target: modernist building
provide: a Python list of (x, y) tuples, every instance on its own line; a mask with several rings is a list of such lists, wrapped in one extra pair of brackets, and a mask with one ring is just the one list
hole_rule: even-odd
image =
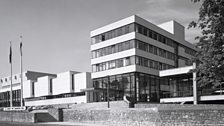
[[(88, 102), (90, 97), (88, 97), (87, 93), (81, 91), (81, 89), (85, 88), (89, 88), (92, 87), (91, 76), (91, 74), (86, 72), (80, 73), (81, 72), (70, 71), (62, 73), (56, 74), (43, 73), (39, 72), (29, 71), (27, 71), (23, 73), (23, 93), (24, 105), (27, 106), (50, 105), (57, 104), (84, 103)], [(11, 77), (6, 77), (1, 79), (0, 80), (0, 107), (9, 107), (10, 105), (10, 91)], [(12, 81), (13, 106), (20, 106), (21, 92), (21, 87), (20, 80), (21, 74), (17, 74), (12, 76)]]
[(212, 103), (219, 104), (219, 103), (223, 104), (224, 98), (224, 88), (223, 84), (216, 86), (208, 85), (204, 87), (198, 87), (200, 86), (193, 87), (193, 81), (197, 80), (193, 78), (193, 73), (190, 71), (194, 69), (194, 67), (192, 66), (186, 66), (186, 67), (164, 70), (160, 71), (160, 72), (161, 81), (163, 81), (161, 86), (166, 87), (165, 90), (161, 91), (161, 95), (160, 100), (161, 103), (192, 103), (195, 99), (193, 93), (195, 87), (196, 91), (196, 97), (197, 102), (201, 103), (205, 103), (207, 104)]
[(189, 61), (194, 55), (196, 51), (195, 46), (185, 40), (185, 34), (184, 27), (175, 21), (167, 22), (159, 25), (155, 25), (146, 20), (135, 15), (116, 22), (97, 29), (91, 32), (91, 46), (92, 60), (91, 58), (93, 88), (86, 89), (93, 98), (91, 102), (106, 101), (107, 99), (107, 87), (109, 90), (110, 100), (119, 100), (123, 99), (123, 96), (128, 96), (134, 98), (138, 102), (159, 102), (160, 98), (167, 89), (165, 81), (160, 81), (159, 75), (159, 71), (174, 68), (190, 65)]
[[(182, 79), (184, 84), (178, 85), (177, 81), (172, 81), (159, 74), (159, 71), (177, 68), (190, 65), (189, 60), (194, 56), (196, 49), (193, 45), (185, 40), (185, 34), (184, 27), (175, 21), (167, 22), (159, 25), (155, 25), (135, 15), (116, 22), (97, 29), (91, 32), (91, 51), (92, 57), (91, 59), (92, 73), (82, 73), (71, 71), (58, 74), (51, 74), (27, 71), (23, 73), (24, 82), (23, 87), (23, 97), (26, 106), (41, 105), (78, 103), (107, 101), (109, 96), (109, 100), (123, 100), (123, 96), (128, 96), (132, 98), (137, 102), (166, 102), (170, 100), (166, 98), (180, 97), (181, 91), (185, 91), (189, 89), (188, 93), (181, 92), (188, 97), (192, 95), (190, 91), (193, 87), (187, 83), (192, 81), (192, 75), (187, 75)], [(0, 90), (0, 106), (9, 106), (10, 77), (1, 79)], [(13, 100), (14, 106), (18, 106), (20, 103), (20, 79), (18, 79), (20, 75), (13, 75)]]

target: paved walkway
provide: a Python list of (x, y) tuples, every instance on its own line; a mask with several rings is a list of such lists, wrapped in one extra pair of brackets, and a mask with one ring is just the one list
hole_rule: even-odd
[(106, 125), (92, 124), (88, 123), (82, 123), (68, 122), (45, 122), (43, 123), (35, 123), (37, 124), (50, 125), (66, 126), (108, 126)]
[(106, 125), (93, 124), (87, 123), (82, 123), (66, 122), (51, 122), (35, 123), (19, 122), (0, 122), (0, 126), (108, 126)]

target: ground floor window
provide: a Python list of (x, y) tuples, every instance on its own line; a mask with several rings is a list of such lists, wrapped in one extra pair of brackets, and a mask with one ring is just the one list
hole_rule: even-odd
[(186, 97), (193, 96), (193, 84), (192, 75), (190, 74), (188, 75), (181, 75), (168, 77), (162, 78), (160, 80), (160, 92), (161, 94), (160, 93), (161, 98), (165, 98), (182, 97)]
[(109, 98), (111, 101), (122, 100), (124, 96), (128, 96), (134, 99), (138, 102), (159, 102), (159, 85), (160, 81), (158, 76), (150, 75), (142, 73), (134, 72), (136, 73), (130, 73), (118, 75), (110, 76), (106, 76), (101, 78), (93, 79), (93, 87), (98, 90), (96, 91), (92, 91), (91, 93), (93, 97), (91, 102), (94, 102), (107, 101), (107, 96), (108, 90), (107, 90), (109, 87)]
[[(0, 107), (10, 107), (10, 91), (6, 91), (8, 92), (1, 92), (0, 95)], [(12, 93), (12, 98), (13, 106), (20, 106), (21, 100), (21, 94), (19, 93), (21, 93), (20, 89), (18, 90), (13, 90)]]

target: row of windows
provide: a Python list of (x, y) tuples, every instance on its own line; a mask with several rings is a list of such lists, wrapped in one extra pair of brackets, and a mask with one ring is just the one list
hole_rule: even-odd
[(152, 31), (152, 30), (145, 27), (139, 24), (136, 24), (135, 27), (135, 31), (146, 36), (158, 41), (163, 43), (169, 46), (176, 48), (177, 44), (177, 43), (170, 39), (162, 35), (157, 33), (158, 32)]
[(137, 56), (136, 55), (135, 60), (136, 65), (138, 65), (151, 68), (153, 69), (162, 70), (173, 68), (174, 68), (174, 66), (163, 63), (149, 59), (143, 57)]
[(126, 25), (116, 29), (109, 31), (99, 35), (95, 36), (91, 38), (92, 40), (91, 39), (92, 44), (98, 43), (103, 41), (107, 40), (123, 35), (134, 31), (134, 24), (132, 23), (133, 24)]
[[(10, 92), (8, 91), (9, 92), (4, 92), (0, 93), (0, 101), (3, 100), (4, 101), (8, 101), (10, 98)], [(20, 100), (21, 97), (20, 90), (13, 90), (12, 92), (12, 96), (13, 100)]]
[(177, 56), (180, 58), (177, 58), (185, 61), (185, 65), (190, 66), (188, 65), (192, 65), (191, 60), (187, 58), (181, 56)]
[[(119, 100), (119, 95), (121, 99), (124, 96), (128, 96), (134, 98), (135, 98), (136, 101), (143, 101), (141, 102), (149, 101), (154, 102), (159, 100), (159, 78), (155, 76), (141, 73), (130, 73), (126, 74), (123, 74), (119, 75), (111, 76), (95, 79), (93, 80), (93, 84), (95, 88), (102, 88), (106, 89), (108, 85), (108, 81), (109, 82), (109, 86), (110, 88), (113, 87), (110, 93), (110, 99), (112, 96), (112, 99)], [(97, 92), (94, 99), (96, 101), (105, 101), (107, 98), (106, 91), (104, 90), (100, 91), (102, 92)]]
[[(145, 27), (141, 25), (137, 24), (135, 26), (135, 31), (139, 33), (149, 37), (153, 39), (163, 43), (174, 48), (178, 47), (177, 46), (177, 42), (174, 41), (160, 34)], [(185, 53), (189, 54), (193, 56), (195, 56), (196, 51), (185, 46), (182, 47), (185, 49)]]
[(152, 45), (141, 41), (139, 40), (131, 40), (127, 41), (113, 45), (107, 47), (92, 51), (92, 58), (95, 58), (111, 54), (119, 52), (133, 48), (138, 48), (138, 49), (152, 53), (168, 59), (175, 60), (175, 54), (165, 50)]
[(195, 56), (196, 53), (197, 52), (187, 47), (183, 47), (185, 48), (185, 53), (186, 53), (192, 56)]
[(135, 57), (133, 56), (129, 57), (127, 57), (123, 58), (110, 61), (109, 61), (102, 63), (92, 65), (92, 71), (95, 72), (103, 71), (105, 70), (117, 68), (125, 66), (134, 65), (135, 63)]
[(106, 40), (114, 38), (131, 32), (135, 32), (134, 31), (149, 37), (153, 39), (161, 42), (175, 48), (177, 46), (176, 42), (175, 42), (172, 40), (162, 35), (143, 26), (136, 23), (131, 23), (133, 24), (126, 25), (122, 27), (109, 31), (93, 37), (91, 38), (92, 40), (91, 39), (92, 44), (93, 44), (105, 41)]
[(119, 59), (114, 60), (101, 63), (92, 65), (92, 71), (95, 72), (103, 71), (105, 70), (117, 68), (131, 65), (136, 65), (134, 64), (146, 67), (153, 68), (151, 69), (163, 70), (171, 68), (175, 68), (172, 66), (167, 64), (152, 60), (142, 57), (138, 56), (130, 56), (132, 57), (127, 57)]
[(119, 52), (130, 49), (135, 47), (135, 40), (131, 40), (127, 41), (113, 45), (107, 47), (92, 51), (92, 58), (95, 58), (111, 54)]
[(156, 55), (158, 55), (165, 58), (169, 59), (174, 60), (176, 59), (175, 54), (165, 50), (152, 45), (141, 41), (140, 40), (136, 40), (136, 48), (140, 49), (141, 50), (146, 51), (150, 53), (152, 53)]
[[(96, 36), (92, 37), (92, 44), (94, 44), (100, 42), (120, 36), (134, 31), (141, 34), (151, 38), (165, 44), (174, 48), (178, 47), (177, 42), (176, 42), (171, 39), (160, 34), (156, 32), (141, 25), (136, 23), (132, 23), (132, 24), (127, 25), (104, 33)], [(184, 46), (185, 50), (185, 52), (193, 56), (195, 55), (196, 51), (187, 47)]]
[[(7, 78), (5, 78), (5, 82), (12, 80), (11, 79), (11, 77)], [(17, 77), (15, 74), (14, 79), (17, 80), (18, 78), (19, 77), (20, 79), (21, 75), (20, 74), (20, 78), (19, 76)], [(0, 82), (3, 83), (4, 81), (4, 79), (1, 79)]]
[[(0, 93), (0, 107), (9, 107), (10, 105), (10, 91), (6, 91), (8, 92), (4, 92)], [(21, 98), (20, 100), (21, 97), (20, 90), (13, 90), (12, 92), (12, 96), (13, 106), (20, 106), (20, 102)]]

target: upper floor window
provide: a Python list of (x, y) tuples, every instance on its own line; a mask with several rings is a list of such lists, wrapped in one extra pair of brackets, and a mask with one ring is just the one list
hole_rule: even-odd
[(93, 44), (101, 42), (107, 40), (123, 35), (134, 31), (134, 23), (130, 24), (129, 24), (113, 30), (103, 33), (99, 35), (97, 35), (91, 38), (91, 43)]

